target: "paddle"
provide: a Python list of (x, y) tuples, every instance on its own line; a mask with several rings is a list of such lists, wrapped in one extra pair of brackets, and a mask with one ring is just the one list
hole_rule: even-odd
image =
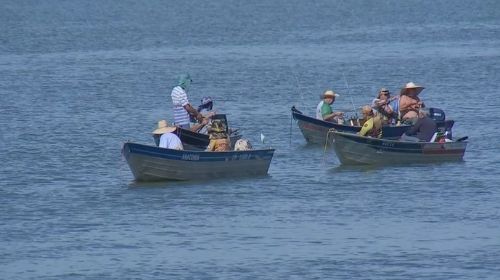
[(463, 136), (465, 137), (462, 137), (456, 140), (456, 142), (460, 142), (464, 141), (468, 139), (468, 136)]

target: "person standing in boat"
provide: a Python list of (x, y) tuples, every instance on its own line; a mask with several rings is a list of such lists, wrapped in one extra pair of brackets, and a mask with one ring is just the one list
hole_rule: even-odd
[(158, 146), (162, 148), (174, 149), (179, 150), (183, 150), (183, 146), (181, 140), (176, 134), (172, 133), (176, 130), (176, 126), (169, 126), (166, 120), (160, 120), (158, 123), (158, 128), (153, 131), (153, 135), (156, 136), (162, 135), (160, 137)]
[(367, 105), (366, 105), (362, 107), (362, 111), (363, 117), (366, 121), (364, 123), (361, 129), (358, 133), (361, 136), (367, 136), (377, 138), (381, 138), (382, 136), (382, 119), (380, 115), (375, 115), (373, 111), (371, 106)]
[(323, 100), (318, 103), (316, 110), (316, 118), (321, 120), (340, 123), (343, 124), (344, 120), (343, 119), (343, 113), (341, 112), (333, 112), (331, 105), (335, 102), (335, 98), (340, 96), (338, 94), (331, 90), (326, 90), (322, 96)]
[(175, 125), (185, 129), (190, 129), (190, 115), (194, 117), (199, 123), (203, 123), (203, 115), (194, 108), (190, 103), (187, 96), (187, 90), (190, 85), (192, 80), (189, 74), (184, 74), (180, 76), (178, 85), (174, 87), (171, 93), (172, 103), (173, 103), (174, 123)]
[(390, 97), (390, 91), (386, 88), (380, 88), (378, 95), (372, 102), (372, 108), (376, 109), (376, 114), (381, 116), (382, 122), (386, 124), (394, 124), (397, 117), (397, 114), (390, 103), (395, 99)]
[(437, 131), (437, 127), (436, 123), (433, 119), (429, 117), (429, 112), (427, 109), (421, 108), (419, 111), (418, 119), (414, 125), (407, 131), (401, 136), (400, 140), (404, 141), (408, 141), (419, 142), (417, 141), (429, 142)]
[(400, 118), (402, 122), (411, 123), (415, 123), (419, 115), (419, 109), (425, 107), (424, 103), (420, 99), (418, 96), (420, 92), (425, 88), (412, 82), (408, 82), (401, 90), (399, 101), (399, 112)]

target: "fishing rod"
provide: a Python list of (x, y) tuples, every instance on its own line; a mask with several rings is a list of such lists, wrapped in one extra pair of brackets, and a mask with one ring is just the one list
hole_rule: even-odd
[[(298, 74), (294, 71), (292, 69), (292, 73), (296, 81), (296, 89), (300, 97), (301, 104), (304, 104), (303, 92), (300, 86), (300, 83)], [(292, 131), (293, 115), (291, 115), (290, 120), (289, 140), (289, 146), (291, 146), (292, 140)], [(294, 105), (293, 108), (295, 107)]]
[(298, 75), (293, 70), (292, 72), (295, 78), (296, 82), (296, 87), (301, 99), (301, 102), (304, 102), (303, 93), (303, 92), (300, 86), (300, 83)]
[(344, 73), (342, 73), (346, 87), (347, 88), (347, 92), (350, 98), (353, 109), (353, 113), (354, 111), (355, 113), (356, 118), (358, 118), (358, 117), (355, 105), (354, 104), (352, 96), (350, 93), (350, 89), (346, 78)]

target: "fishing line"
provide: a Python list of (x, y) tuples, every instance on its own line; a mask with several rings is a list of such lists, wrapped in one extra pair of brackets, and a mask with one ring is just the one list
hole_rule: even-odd
[(347, 92), (350, 98), (353, 109), (353, 113), (354, 111), (355, 113), (356, 118), (358, 118), (357, 113), (353, 100), (347, 80), (344, 73), (342, 73), (344, 80), (347, 90)]
[(290, 117), (290, 123), (289, 138), (289, 147), (291, 147), (292, 141), (292, 132), (293, 118), (293, 114), (291, 114)]

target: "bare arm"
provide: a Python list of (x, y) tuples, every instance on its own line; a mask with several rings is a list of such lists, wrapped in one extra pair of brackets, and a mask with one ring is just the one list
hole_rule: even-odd
[(200, 122), (202, 122), (203, 118), (203, 116), (194, 108), (189, 103), (183, 106), (184, 108), (188, 113), (190, 115), (194, 117)]
[(333, 112), (333, 113), (323, 116), (323, 119), (327, 121), (331, 121), (332, 120), (336, 117), (339, 116), (337, 117), (341, 117), (343, 116), (343, 112)]
[(210, 119), (207, 118), (203, 118), (201, 123), (193, 125), (190, 129), (191, 131), (196, 132), (197, 132), (203, 127), (207, 124), (208, 124), (208, 120)]

